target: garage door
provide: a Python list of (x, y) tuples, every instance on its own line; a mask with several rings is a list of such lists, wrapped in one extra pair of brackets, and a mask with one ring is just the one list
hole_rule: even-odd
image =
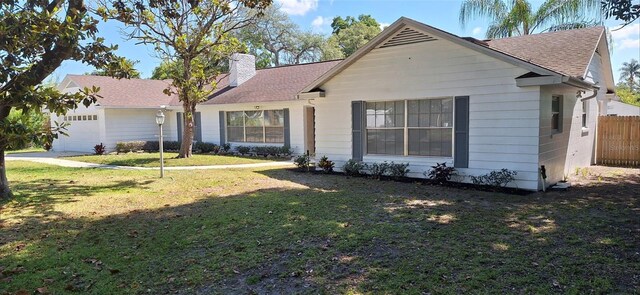
[(97, 119), (97, 115), (74, 115), (72, 116), (66, 116), (65, 120), (68, 124), (66, 132), (69, 136), (60, 135), (58, 140), (62, 141), (61, 142), (60, 146), (63, 151), (75, 151), (92, 153), (95, 145), (99, 144), (99, 128)]

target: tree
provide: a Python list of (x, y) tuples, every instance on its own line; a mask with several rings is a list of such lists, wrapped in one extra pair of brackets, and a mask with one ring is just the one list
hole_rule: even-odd
[(602, 23), (599, 19), (599, 4), (597, 0), (546, 0), (534, 11), (531, 4), (526, 0), (513, 0), (509, 1), (501, 0), (465, 0), (460, 7), (459, 21), (463, 27), (473, 18), (488, 18), (491, 22), (487, 30), (486, 37), (490, 39), (532, 34), (539, 32), (564, 30), (588, 27)]
[(640, 87), (640, 83), (636, 82), (636, 78), (640, 78), (640, 65), (637, 60), (633, 59), (629, 62), (623, 62), (622, 67), (619, 69), (620, 73), (620, 79), (625, 80), (628, 87), (633, 90)]
[(614, 17), (616, 21), (617, 20), (621, 20), (624, 22), (619, 29), (627, 25), (632, 23), (640, 18), (640, 3), (634, 4), (633, 5), (632, 0), (603, 0), (601, 3), (601, 7), (603, 11), (606, 18)]
[(91, 75), (104, 76), (112, 76), (119, 71), (125, 70), (129, 72), (130, 78), (140, 78), (140, 72), (134, 68), (138, 61), (134, 61), (123, 57), (119, 58), (108, 64), (106, 68), (96, 70), (90, 73)]
[(368, 42), (381, 32), (379, 23), (374, 18), (369, 15), (360, 15), (356, 20), (354, 17), (348, 16), (344, 19), (338, 16), (334, 18), (332, 23), (333, 33), (324, 44), (322, 48), (323, 60), (342, 58), (348, 57), (352, 54), (359, 48)]
[(128, 30), (126, 36), (145, 44), (153, 44), (157, 53), (163, 60), (178, 61), (182, 64), (178, 71), (169, 77), (173, 80), (171, 86), (164, 91), (168, 95), (177, 94), (184, 110), (183, 123), (184, 129), (179, 158), (189, 158), (192, 153), (195, 108), (198, 103), (206, 100), (216, 87), (216, 71), (209, 59), (220, 61), (243, 48), (237, 39), (231, 36), (231, 33), (252, 23), (256, 17), (270, 5), (273, 0), (115, 0), (111, 9), (107, 0), (100, 0), (96, 12), (106, 19), (111, 18), (122, 22)]
[[(2, 0), (0, 6), (0, 198), (7, 198), (11, 196), (11, 191), (7, 180), (4, 155), (5, 148), (30, 140), (42, 143), (49, 143), (65, 128), (64, 124), (56, 126), (53, 130), (38, 131), (28, 127), (30, 123), (27, 114), (40, 111), (45, 107), (49, 112), (61, 115), (74, 108), (80, 103), (88, 105), (95, 101), (95, 92), (99, 90), (95, 87), (73, 94), (61, 94), (55, 87), (39, 85), (49, 76), (66, 60), (80, 61), (98, 68), (103, 68), (118, 58), (112, 53), (117, 47), (103, 45), (103, 39), (97, 36), (97, 21), (89, 16), (83, 0)], [(120, 78), (129, 76), (126, 71), (113, 71), (114, 76)], [(22, 115), (16, 115), (15, 110), (19, 110)]]
[(250, 53), (257, 57), (257, 68), (263, 68), (273, 66), (278, 66), (288, 64), (296, 64), (319, 61), (321, 57), (320, 49), (324, 40), (321, 35), (308, 32), (302, 31), (297, 24), (293, 23), (287, 14), (282, 12), (276, 6), (272, 6), (265, 10), (263, 15), (257, 19), (254, 23), (241, 29), (237, 34), (237, 38), (246, 43)]

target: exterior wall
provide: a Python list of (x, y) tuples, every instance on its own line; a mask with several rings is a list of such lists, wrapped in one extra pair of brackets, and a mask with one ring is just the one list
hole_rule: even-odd
[[(428, 98), (470, 95), (469, 168), (457, 170), (464, 175), (479, 175), (504, 168), (518, 171), (517, 182), (510, 184), (521, 188), (534, 190), (538, 188), (538, 123), (540, 119), (539, 87), (518, 88), (515, 83), (515, 77), (525, 74), (526, 70), (458, 45), (442, 40), (373, 50), (322, 86), (327, 96), (316, 100), (316, 128), (317, 156), (325, 155), (336, 162), (336, 168), (352, 157), (351, 126), (351, 101), (360, 100), (366, 101)], [(410, 162), (411, 177), (424, 177), (423, 173), (438, 162), (446, 162), (453, 166), (453, 158), (388, 156), (374, 156), (364, 155), (364, 162), (379, 162), (383, 161)], [(466, 176), (465, 181), (471, 181)]]
[(93, 105), (86, 107), (84, 105), (80, 105), (77, 109), (71, 110), (62, 116), (56, 116), (55, 114), (51, 114), (51, 123), (54, 128), (56, 121), (59, 125), (64, 122), (64, 116), (82, 116), (97, 115), (99, 120), (67, 121), (68, 125), (65, 132), (69, 135), (67, 136), (59, 134), (58, 139), (53, 140), (52, 151), (68, 151), (92, 153), (95, 145), (99, 144), (104, 133), (104, 128), (101, 128), (100, 121), (105, 119), (102, 112)]
[[(256, 106), (260, 110), (271, 110), (289, 108), (290, 121), (290, 143), (294, 154), (301, 154), (305, 152), (305, 141), (304, 122), (305, 124), (304, 110), (305, 106), (311, 106), (303, 100), (291, 101), (262, 103), (240, 104), (208, 105), (201, 105), (197, 106), (197, 111), (201, 112), (202, 135), (203, 141), (220, 144), (220, 126), (219, 111), (245, 111), (256, 110)], [(282, 144), (270, 143), (263, 144), (259, 143), (229, 142), (233, 146), (279, 146)]]
[[(599, 53), (596, 51), (590, 63), (585, 76), (585, 81), (596, 83), (601, 87), (598, 94), (596, 98), (599, 105), (598, 114), (601, 115), (607, 115), (608, 105), (609, 100), (606, 97), (606, 84), (603, 70), (604, 70), (603, 62), (601, 57)], [(588, 92), (587, 95), (591, 95)]]
[[(540, 165), (544, 165), (547, 171), (547, 183), (551, 185), (560, 181), (571, 173), (575, 173), (575, 168), (589, 166), (595, 162), (595, 137), (597, 125), (597, 117), (601, 112), (600, 108), (606, 100), (603, 82), (601, 60), (597, 53), (589, 66), (585, 81), (594, 82), (600, 82), (603, 88), (598, 93), (596, 97), (587, 101), (587, 128), (582, 128), (582, 103), (576, 96), (578, 89), (570, 87), (542, 87), (540, 101)], [(553, 95), (563, 95), (562, 131), (558, 133), (551, 129), (551, 100)], [(582, 97), (590, 96), (593, 92), (588, 91)]]
[[(155, 120), (157, 109), (105, 109), (105, 122), (106, 128), (105, 139), (103, 143), (109, 151), (113, 151), (117, 142), (122, 141), (132, 141), (136, 140), (149, 141), (155, 141), (159, 140), (159, 130)], [(165, 122), (163, 125), (163, 132), (166, 140), (174, 140), (176, 130), (175, 123), (175, 114), (171, 112), (165, 112)]]

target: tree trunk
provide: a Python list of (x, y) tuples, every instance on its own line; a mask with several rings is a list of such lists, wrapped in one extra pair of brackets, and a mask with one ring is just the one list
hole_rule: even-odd
[[(6, 176), (5, 155), (5, 150), (7, 138), (0, 138), (0, 200), (4, 200), (8, 199), (12, 197), (12, 193), (9, 186), (9, 183)], [(0, 122), (6, 119), (11, 111), (11, 107), (4, 106), (0, 108)]]
[(192, 156), (192, 151), (194, 128), (194, 117), (193, 108), (186, 103), (183, 103), (184, 114), (183, 117), (183, 126), (184, 126), (181, 145), (179, 153), (178, 158), (188, 158)]

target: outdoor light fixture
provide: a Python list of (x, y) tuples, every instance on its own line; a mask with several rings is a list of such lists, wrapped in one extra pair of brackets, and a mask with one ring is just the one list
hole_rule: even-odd
[(163, 131), (162, 126), (164, 122), (165, 118), (165, 116), (162, 110), (158, 110), (158, 111), (155, 118), (156, 118), (156, 123), (158, 124), (159, 128), (159, 141), (160, 163), (160, 177), (163, 178), (164, 176), (164, 169), (163, 148)]

